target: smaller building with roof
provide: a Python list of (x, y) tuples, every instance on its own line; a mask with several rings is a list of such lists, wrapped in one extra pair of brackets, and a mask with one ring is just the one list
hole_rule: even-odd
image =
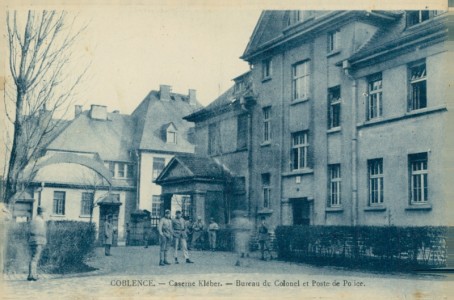
[[(117, 235), (114, 240), (121, 244), (126, 241), (127, 227), (133, 227), (135, 212), (144, 210), (155, 222), (159, 217), (162, 209), (161, 188), (153, 182), (175, 154), (195, 152), (192, 137), (194, 125), (182, 118), (201, 108), (196, 99), (196, 91), (191, 89), (187, 95), (172, 92), (169, 85), (161, 85), (159, 91), (151, 91), (130, 115), (122, 114), (118, 111), (109, 112), (106, 106), (92, 104), (89, 110), (83, 110), (82, 106), (76, 105), (74, 119), (68, 121), (63, 130), (59, 131), (46, 146), (41, 157), (27, 171), (32, 179), (29, 189), (15, 201), (15, 209), (22, 218), (31, 218), (35, 207), (39, 205), (47, 208), (49, 220), (81, 220), (102, 225), (105, 218), (110, 215), (117, 229)], [(176, 203), (181, 202), (181, 198), (176, 197), (172, 200)], [(174, 209), (183, 209), (174, 204)]]

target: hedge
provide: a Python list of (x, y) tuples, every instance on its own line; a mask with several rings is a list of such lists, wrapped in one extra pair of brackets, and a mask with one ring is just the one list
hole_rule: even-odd
[(304, 262), (316, 264), (343, 266), (357, 268), (367, 268), (389, 270), (410, 270), (437, 267), (442, 267), (446, 265), (446, 245), (445, 240), (447, 232), (447, 227), (426, 227), (366, 226), (278, 226), (276, 230), (276, 244), (279, 258), (283, 260)]
[[(47, 221), (47, 243), (43, 250), (40, 262), (40, 268), (49, 272), (62, 273), (82, 271), (91, 269), (83, 263), (94, 248), (96, 236), (96, 231), (95, 224), (91, 223), (75, 221)], [(6, 257), (6, 271), (12, 273), (26, 272), (28, 269), (28, 264), (30, 257), (28, 244), (29, 228), (28, 223), (12, 223), (8, 232), (8, 241)]]

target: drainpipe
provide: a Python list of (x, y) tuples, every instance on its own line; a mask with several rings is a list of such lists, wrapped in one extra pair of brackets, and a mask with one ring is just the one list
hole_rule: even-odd
[[(285, 140), (284, 136), (285, 116), (284, 118), (285, 110), (285, 88), (284, 90), (285, 82), (285, 72), (283, 72), (285, 63), (286, 54), (285, 50), (282, 54), (281, 63), (281, 71), (282, 75), (281, 76), (281, 99), (280, 106), (281, 104), (280, 125), (280, 134), (279, 157), (279, 170), (278, 174), (279, 184), (279, 203), (280, 207), (279, 212), (279, 225), (283, 225), (283, 220), (284, 216), (283, 213), (284, 205), (289, 206), (288, 201), (284, 203), (283, 200), (283, 183), (282, 174), (284, 171), (283, 155), (284, 151)], [(288, 210), (288, 206), (284, 209)]]
[(139, 150), (136, 150), (135, 152), (137, 164), (136, 171), (136, 190), (137, 188), (136, 195), (136, 209), (139, 209), (140, 199), (140, 185), (141, 167), (141, 154)]
[(352, 123), (351, 146), (351, 154), (352, 176), (352, 202), (351, 223), (353, 226), (357, 226), (358, 214), (358, 210), (357, 187), (357, 150), (358, 152), (357, 143), (357, 137), (358, 135), (356, 125), (357, 121), (356, 120), (357, 94), (357, 82), (355, 78), (351, 75), (350, 70), (350, 64), (347, 60), (343, 62), (343, 67), (345, 75), (352, 81), (352, 100), (351, 113)]

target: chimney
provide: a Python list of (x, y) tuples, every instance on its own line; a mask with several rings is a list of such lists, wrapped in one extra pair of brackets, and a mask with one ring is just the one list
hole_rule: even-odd
[(76, 118), (78, 116), (82, 113), (83, 106), (81, 105), (75, 105), (74, 117)]
[(189, 89), (188, 94), (188, 101), (190, 105), (196, 105), (197, 101), (196, 103), (196, 90), (194, 89)]
[(167, 101), (171, 100), (170, 94), (171, 90), (171, 86), (169, 85), (160, 85), (160, 100), (167, 100)]
[(107, 120), (107, 107), (103, 105), (91, 105), (90, 114), (91, 119), (98, 120)]

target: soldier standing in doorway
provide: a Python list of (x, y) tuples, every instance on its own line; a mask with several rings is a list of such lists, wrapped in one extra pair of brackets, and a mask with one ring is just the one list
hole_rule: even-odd
[(111, 256), (111, 248), (113, 240), (114, 228), (112, 224), (112, 217), (113, 216), (109, 215), (106, 220), (104, 224), (104, 237), (105, 255), (107, 256)]

